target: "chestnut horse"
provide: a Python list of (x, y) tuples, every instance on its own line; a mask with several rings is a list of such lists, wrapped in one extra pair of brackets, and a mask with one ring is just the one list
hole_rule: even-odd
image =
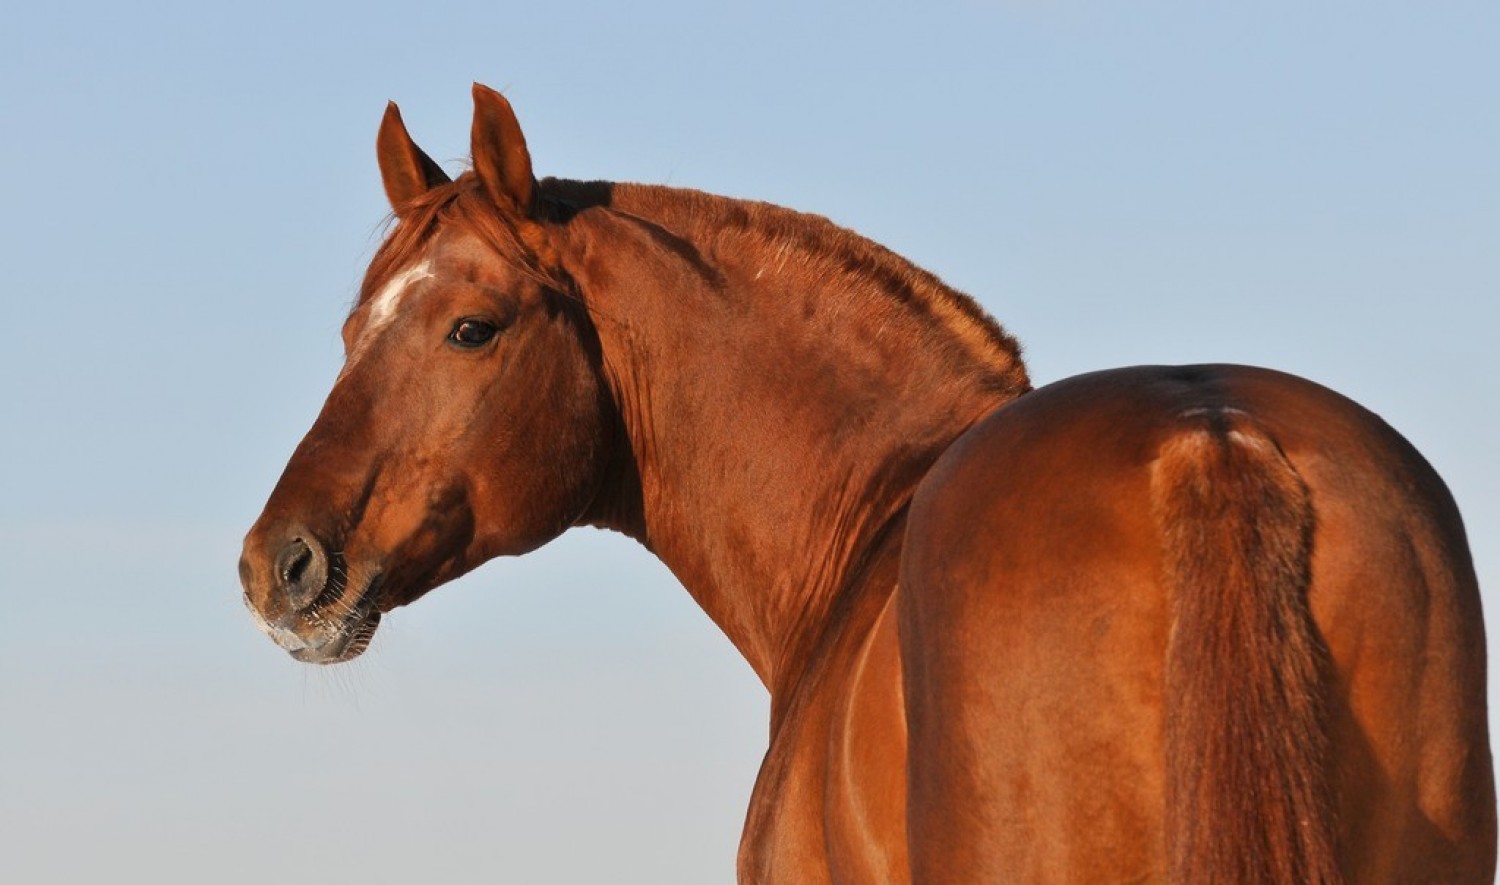
[(383, 614), (498, 555), (525, 553), (578, 524), (623, 531), (663, 560), (752, 665), (771, 693), (771, 742), (751, 800), (737, 865), (741, 882), (1490, 882), (1496, 829), (1480, 600), (1459, 515), (1442, 482), (1415, 450), (1375, 415), (1316, 384), (1269, 370), (1223, 365), (1131, 368), (1085, 375), (1032, 390), (1015, 342), (972, 301), (896, 255), (817, 216), (668, 187), (535, 179), (521, 130), (505, 98), (476, 84), (471, 170), (452, 181), (410, 138), (393, 104), (377, 135), (379, 167), (397, 222), (375, 257), (343, 330), (347, 363), (245, 542), (241, 571), (247, 602), (270, 637), (302, 662), (342, 662), (365, 650)]

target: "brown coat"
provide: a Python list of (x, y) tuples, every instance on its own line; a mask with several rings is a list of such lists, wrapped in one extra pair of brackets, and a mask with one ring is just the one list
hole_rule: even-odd
[(751, 802), (738, 864), (742, 882), (1179, 882), (1490, 881), (1495, 863), (1495, 805), (1485, 713), (1485, 652), (1479, 597), (1458, 514), (1442, 482), (1401, 437), (1361, 407), (1300, 378), (1243, 366), (1143, 367), (1091, 374), (1032, 391), (1015, 343), (969, 299), (890, 252), (824, 220), (771, 206), (664, 188), (533, 179), (525, 141), (505, 98), (476, 85), (472, 172), (452, 181), (413, 143), (391, 105), (377, 141), (383, 179), (398, 219), (344, 328), (349, 361), (246, 541), (241, 567), (247, 601), (271, 637), (301, 660), (330, 663), (360, 654), (385, 613), (497, 555), (524, 553), (579, 523), (629, 533), (663, 560), (753, 666), (772, 694), (771, 743)]

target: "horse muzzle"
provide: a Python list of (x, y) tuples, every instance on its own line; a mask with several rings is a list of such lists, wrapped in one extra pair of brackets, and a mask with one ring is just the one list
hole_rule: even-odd
[(268, 533), (251, 530), (239, 564), (245, 604), (264, 633), (300, 662), (329, 664), (350, 660), (366, 650), (381, 619), (374, 601), (380, 584), (380, 575), (365, 576), (351, 571), (339, 553), (330, 554), (314, 534), (302, 530), (276, 533), (277, 540), (267, 544)]

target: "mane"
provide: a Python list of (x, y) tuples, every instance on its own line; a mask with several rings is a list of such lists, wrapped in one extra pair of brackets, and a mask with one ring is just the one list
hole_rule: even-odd
[[(795, 255), (808, 264), (819, 278), (839, 282), (842, 290), (895, 299), (908, 310), (947, 333), (946, 337), (991, 374), (991, 385), (1013, 397), (1031, 388), (1018, 342), (973, 299), (888, 249), (819, 215), (803, 213), (764, 202), (740, 200), (693, 190), (652, 185), (548, 179), (538, 182), (538, 212), (546, 220), (564, 222), (580, 209), (599, 205), (651, 221), (671, 231), (692, 231), (721, 245), (755, 249), (766, 255)], [(557, 291), (571, 294), (571, 289), (539, 227), (512, 225), (494, 206), (471, 170), (452, 181), (430, 189), (395, 210), (398, 220), (368, 266), (356, 306), (371, 297), (385, 279), (416, 260), (439, 225), (456, 222), (476, 233), (503, 257), (508, 258), (531, 277)]]
[(891, 298), (935, 326), (991, 374), (999, 390), (1016, 396), (1030, 388), (1019, 342), (999, 325), (973, 298), (943, 283), (938, 277), (888, 249), (821, 216), (800, 212), (765, 202), (742, 200), (692, 190), (653, 185), (549, 180), (544, 183), (561, 202), (575, 204), (581, 195), (592, 203), (604, 188), (608, 207), (655, 222), (672, 231), (695, 231), (701, 243), (706, 237), (717, 246), (732, 246), (774, 256), (797, 255), (820, 279), (839, 282), (841, 290), (864, 292), (873, 297)]

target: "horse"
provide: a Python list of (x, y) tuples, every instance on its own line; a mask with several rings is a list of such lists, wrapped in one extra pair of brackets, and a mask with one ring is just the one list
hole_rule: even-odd
[(1208, 882), (1490, 882), (1495, 870), (1496, 808), (1486, 714), (1486, 654), (1478, 588), (1458, 510), (1441, 479), (1408, 442), (1368, 410), (1312, 382), (1263, 368), (1230, 365), (1146, 366), (1101, 371), (1033, 388), (1016, 341), (970, 299), (892, 252), (826, 220), (770, 205), (657, 186), (536, 178), (517, 116), (503, 95), (475, 83), (470, 169), (452, 179), (415, 144), (392, 103), (377, 132), (378, 169), (395, 218), (342, 329), (346, 363), (243, 544), (243, 597), (266, 634), (299, 661), (348, 661), (369, 646), (383, 615), (497, 556), (523, 554), (583, 524), (623, 532), (662, 560), (747, 660), (770, 692), (770, 742), (750, 802), (736, 867), (742, 883)]

